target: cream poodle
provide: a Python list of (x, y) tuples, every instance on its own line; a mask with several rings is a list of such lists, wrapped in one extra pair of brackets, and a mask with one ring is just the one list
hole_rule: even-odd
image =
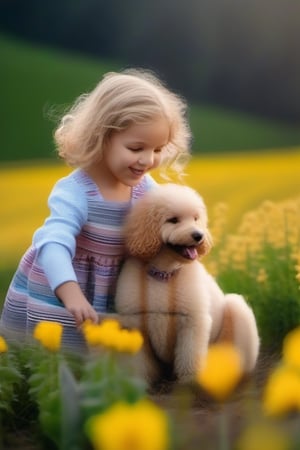
[(211, 249), (211, 239), (207, 226), (207, 216), (205, 204), (200, 196), (190, 187), (170, 183), (157, 186), (135, 203), (127, 218), (124, 229), (124, 235), (128, 256), (122, 268), (118, 282), (116, 296), (116, 310), (122, 325), (131, 328), (138, 328), (142, 331), (145, 341), (143, 349), (138, 356), (138, 366), (141, 374), (151, 384), (165, 376), (166, 370), (171, 371), (175, 379), (180, 382), (188, 382), (193, 380), (206, 355), (209, 344), (221, 340), (230, 340), (239, 349), (243, 359), (245, 373), (252, 371), (255, 366), (259, 349), (259, 339), (255, 319), (252, 311), (242, 296), (235, 294), (224, 294), (211, 275), (209, 275), (199, 259)]

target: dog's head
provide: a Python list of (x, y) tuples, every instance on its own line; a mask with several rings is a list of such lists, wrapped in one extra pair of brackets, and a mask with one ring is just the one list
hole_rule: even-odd
[(172, 250), (181, 261), (194, 261), (197, 257), (208, 253), (211, 247), (211, 237), (207, 227), (207, 216), (205, 204), (200, 196), (190, 187), (170, 183), (157, 186), (145, 194), (143, 198), (139, 199), (133, 206), (127, 217), (124, 228), (125, 245), (128, 253), (141, 259), (148, 260), (152, 258), (165, 246)]

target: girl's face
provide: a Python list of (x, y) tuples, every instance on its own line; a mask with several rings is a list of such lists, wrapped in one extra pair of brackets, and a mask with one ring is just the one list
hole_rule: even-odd
[(146, 172), (159, 166), (161, 159), (162, 148), (169, 142), (169, 125), (166, 119), (162, 118), (158, 118), (150, 122), (142, 124), (133, 124), (123, 131), (113, 133), (110, 138), (105, 148), (101, 165), (106, 166), (106, 170), (114, 180), (127, 186), (134, 186), (139, 182)]

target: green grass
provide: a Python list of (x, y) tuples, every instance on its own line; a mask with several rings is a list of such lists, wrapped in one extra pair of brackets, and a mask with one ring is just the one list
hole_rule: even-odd
[(191, 126), (195, 139), (193, 147), (200, 152), (219, 153), (224, 152), (258, 150), (263, 149), (263, 151), (268, 149), (273, 150), (279, 148), (283, 148), (299, 146), (300, 140), (300, 128), (298, 127), (249, 115), (245, 113), (230, 111), (223, 108), (206, 105), (202, 107), (196, 105), (191, 108), (190, 119)]
[[(113, 61), (94, 60), (46, 48), (35, 46), (0, 35), (0, 46), (1, 62), (0, 81), (2, 90), (0, 106), (1, 126), (1, 148), (0, 161), (20, 160), (55, 157), (52, 135), (55, 124), (53, 113), (58, 106), (62, 111), (66, 105), (70, 105), (78, 95), (92, 89), (105, 72), (122, 68), (122, 63)], [(295, 146), (300, 144), (300, 131), (293, 127), (206, 105), (190, 105), (190, 121), (194, 137), (193, 150), (203, 152), (237, 151), (241, 150)]]
[(40, 48), (2, 38), (0, 40), (1, 65), (0, 80), (2, 91), (0, 107), (2, 135), (2, 148), (0, 160), (4, 161), (21, 159), (46, 158), (54, 156), (52, 134), (58, 114), (80, 94), (93, 88), (104, 72), (118, 69), (118, 65), (112, 62), (97, 62), (47, 49)]

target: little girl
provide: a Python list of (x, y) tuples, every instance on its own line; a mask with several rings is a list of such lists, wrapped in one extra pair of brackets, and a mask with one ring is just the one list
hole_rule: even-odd
[(97, 323), (99, 314), (112, 312), (116, 281), (124, 254), (121, 229), (124, 218), (132, 202), (140, 197), (155, 183), (148, 172), (155, 168), (172, 166), (179, 172), (183, 162), (181, 156), (188, 156), (190, 132), (185, 115), (185, 104), (180, 97), (171, 92), (153, 75), (144, 71), (128, 70), (120, 73), (107, 73), (91, 93), (80, 96), (68, 113), (62, 119), (54, 135), (59, 155), (70, 165), (76, 168), (71, 174), (57, 182), (50, 195), (48, 201), (50, 213), (43, 226), (34, 233), (32, 245), (23, 256), (8, 291), (0, 320), (0, 333), (9, 336), (31, 334), (38, 321), (47, 320), (60, 322), (64, 326), (63, 345), (79, 345), (82, 341), (80, 326), (87, 318)]

